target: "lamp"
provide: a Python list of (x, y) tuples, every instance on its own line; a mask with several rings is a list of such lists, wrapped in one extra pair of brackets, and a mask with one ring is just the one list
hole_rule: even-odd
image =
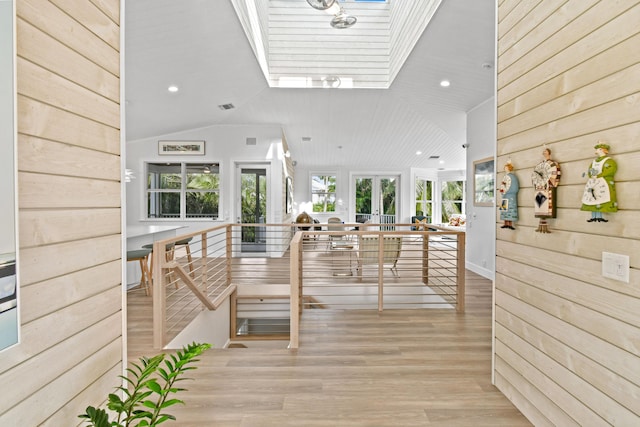
[(341, 6), (340, 10), (331, 21), (330, 24), (333, 28), (342, 29), (348, 28), (352, 26), (357, 22), (357, 18), (353, 16), (347, 14)]
[(338, 0), (307, 0), (307, 3), (317, 10), (322, 10), (334, 15), (334, 18), (330, 21), (330, 25), (334, 28), (339, 29), (343, 29), (351, 27), (357, 22), (357, 18), (347, 14), (339, 4)]
[(338, 0), (307, 0), (307, 3), (313, 7), (314, 8), (320, 10), (326, 10), (332, 7), (337, 1)]

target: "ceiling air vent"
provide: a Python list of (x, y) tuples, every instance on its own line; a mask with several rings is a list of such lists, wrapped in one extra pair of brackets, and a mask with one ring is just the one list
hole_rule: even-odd
[(217, 106), (222, 110), (228, 110), (233, 109), (236, 107), (231, 103), (227, 103), (229, 104), (222, 104)]
[(438, 155), (433, 155), (428, 158), (430, 159), (438, 159), (441, 157)]
[(310, 137), (302, 137), (302, 142), (311, 142), (312, 138)]
[(257, 138), (253, 137), (247, 137), (246, 140), (246, 145), (254, 145), (254, 147), (257, 143)]

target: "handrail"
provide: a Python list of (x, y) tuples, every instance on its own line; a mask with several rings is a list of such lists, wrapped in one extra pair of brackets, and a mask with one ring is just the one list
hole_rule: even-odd
[[(386, 270), (385, 239), (395, 236), (403, 237), (401, 262), (391, 270), (396, 276), (400, 270), (403, 281), (414, 278), (413, 290), (407, 291), (407, 299), (423, 283), (422, 288), (432, 288), (459, 312), (464, 312), (465, 244), (465, 233), (429, 224), (428, 227), (439, 231), (412, 230), (415, 224), (392, 224), (389, 231), (389, 224), (369, 224), (353, 223), (339, 224), (344, 230), (326, 230), (326, 224), (224, 224), (154, 242), (153, 251), (153, 286), (154, 346), (161, 349), (168, 341), (168, 329), (187, 322), (201, 310), (215, 310), (241, 286), (255, 283), (258, 278), (261, 284), (288, 284), (290, 288), (289, 316), (290, 328), (290, 348), (299, 348), (299, 322), (304, 308), (332, 308), (334, 304), (309, 292), (312, 282), (322, 280), (341, 292), (360, 286), (361, 290), (374, 283), (378, 310), (383, 311), (385, 305), (398, 306), (394, 283), (400, 281)], [(264, 227), (266, 234), (260, 236), (266, 241), (266, 253), (243, 253), (241, 249), (242, 229), (248, 227)], [(377, 236), (377, 270), (358, 265), (362, 260), (362, 248), (358, 249), (357, 242), (363, 236)], [(167, 245), (192, 237), (191, 249), (197, 251), (192, 263), (185, 264), (185, 258), (169, 259), (166, 251)], [(352, 256), (356, 257), (358, 277), (332, 273), (332, 262), (348, 263), (351, 271)], [(329, 236), (342, 236), (357, 243), (345, 252), (334, 251), (326, 245), (331, 241)], [(448, 236), (452, 240), (439, 240), (435, 246), (431, 240)], [(353, 285), (341, 286), (347, 281)], [(444, 245), (447, 249), (437, 248)]]
[[(196, 232), (187, 233), (154, 242), (153, 247), (152, 295), (153, 301), (153, 338), (154, 348), (159, 349), (163, 348), (167, 341), (167, 282), (177, 282), (178, 278), (207, 310), (216, 310), (222, 303), (235, 289), (231, 284), (230, 280), (225, 280), (224, 288), (220, 289), (212, 300), (206, 291), (211, 278), (207, 267), (208, 251), (209, 247), (208, 236), (217, 233), (228, 230), (230, 225), (224, 224)], [(199, 260), (189, 267), (200, 272), (194, 277), (188, 272), (174, 259), (168, 259), (167, 245), (172, 245), (181, 240), (190, 238), (200, 240), (200, 253)], [(176, 314), (177, 318), (183, 319), (180, 314)], [(171, 278), (174, 273), (177, 278)], [(184, 300), (178, 302), (184, 304)]]
[(303, 232), (297, 232), (291, 242), (290, 275), (291, 294), (290, 297), (290, 348), (295, 349), (299, 348), (299, 320), (301, 313), (301, 294), (302, 278), (301, 269), (302, 265), (301, 261), (302, 249), (302, 242)]

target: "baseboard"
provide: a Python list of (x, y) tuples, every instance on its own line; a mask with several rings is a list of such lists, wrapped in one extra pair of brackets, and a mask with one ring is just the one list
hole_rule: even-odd
[(469, 262), (465, 262), (465, 268), (470, 270), (486, 278), (491, 280), (495, 280), (495, 271), (490, 270), (488, 269)]

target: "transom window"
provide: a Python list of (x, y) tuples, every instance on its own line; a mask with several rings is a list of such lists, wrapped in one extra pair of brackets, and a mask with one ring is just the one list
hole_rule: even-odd
[(313, 174), (311, 181), (311, 194), (312, 198), (313, 212), (336, 212), (336, 175), (328, 174)]
[(153, 219), (162, 218), (168, 218), (185, 220), (198, 218), (215, 219), (219, 218), (219, 178), (219, 163), (146, 163), (146, 198), (147, 218)]

